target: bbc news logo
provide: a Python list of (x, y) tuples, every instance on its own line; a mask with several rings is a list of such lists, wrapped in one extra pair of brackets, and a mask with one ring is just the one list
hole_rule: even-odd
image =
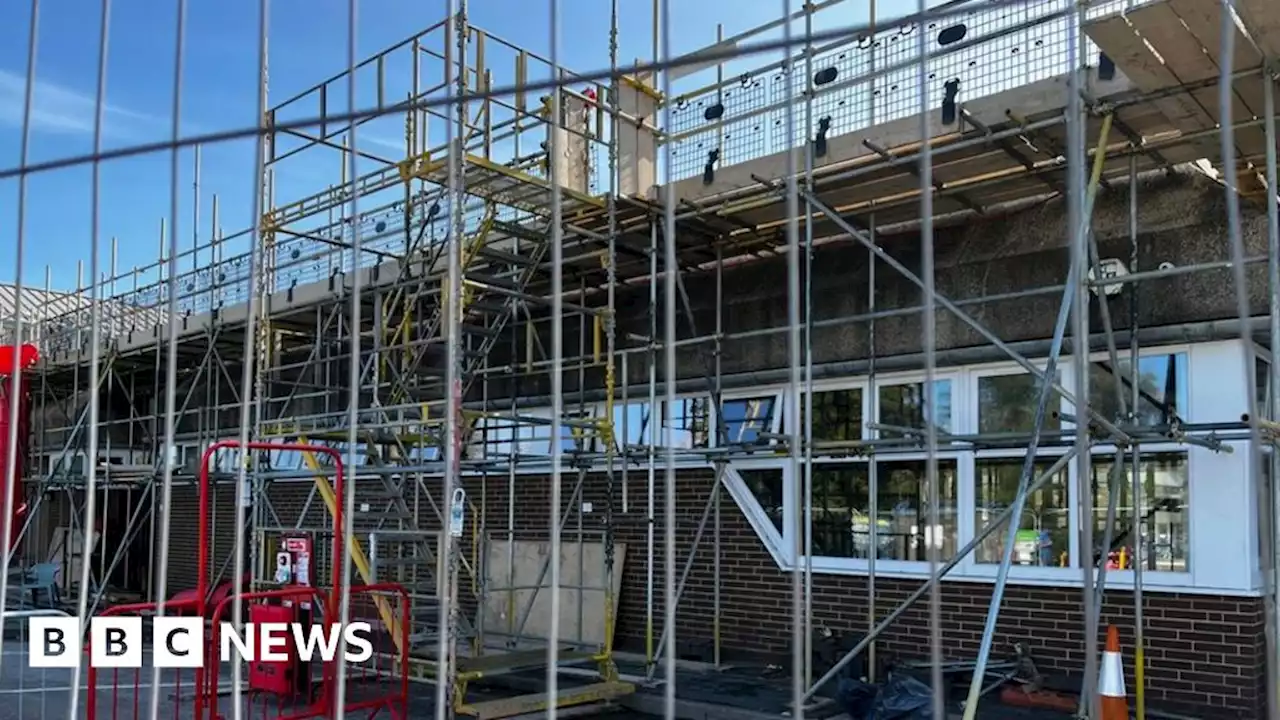
[[(206, 626), (201, 618), (177, 617), (155, 617), (145, 626), (141, 617), (106, 616), (91, 618), (88, 637), (89, 664), (97, 668), (141, 668), (149, 648), (151, 666), (166, 668), (196, 668), (205, 666), (210, 650), (205, 641)], [(347, 663), (356, 664), (369, 661), (373, 657), (372, 628), (368, 622), (353, 622), (341, 627), (336, 624), (272, 623), (245, 624), (242, 633), (231, 623), (222, 623), (219, 632), (218, 654), (221, 662), (284, 662), (294, 658), (304, 661), (318, 660), (328, 662), (335, 660), (343, 640), (347, 643), (344, 655)], [(28, 651), (29, 663), (32, 668), (75, 668), (85, 652), (81, 642), (85, 636), (81, 622), (75, 617), (34, 617), (29, 620)]]

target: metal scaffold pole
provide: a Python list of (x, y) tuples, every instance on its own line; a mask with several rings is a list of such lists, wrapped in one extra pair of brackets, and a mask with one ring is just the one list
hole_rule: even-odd
[(447, 204), (447, 285), (442, 297), (446, 372), (445, 377), (443, 498), (449, 505), (447, 518), (440, 534), (440, 554), (444, 557), (443, 571), (437, 579), (439, 607), (436, 702), (435, 715), (440, 720), (452, 719), (457, 701), (456, 606), (458, 540), (461, 536), (464, 513), (455, 509), (454, 496), (462, 490), (459, 469), (462, 438), (460, 425), (462, 372), (459, 342), (463, 299), (462, 255), (465, 232), (465, 189), (464, 180), (467, 117), (463, 98), (467, 91), (468, 58), (467, 51), (467, 0), (450, 0), (447, 5), (444, 86), (451, 99), (453, 117), (446, 118)]
[[(795, 171), (797, 167), (795, 107), (788, 103), (784, 111), (783, 130), (787, 145), (785, 195), (787, 266), (788, 381), (785, 393), (784, 416), (789, 424), (787, 470), (794, 482), (790, 498), (803, 513), (806, 508), (807, 486), (801, 475), (802, 433), (800, 418), (800, 397), (803, 366), (801, 310), (801, 267), (799, 229), (799, 193)], [(796, 534), (789, 549), (791, 564), (791, 669), (792, 713), (799, 720), (805, 717), (804, 696), (807, 659), (804, 652), (808, 645), (804, 637), (807, 623), (804, 612), (803, 583), (806, 532)], [(792, 41), (791, 0), (783, 0), (784, 37), (788, 48)], [(788, 67), (792, 60), (788, 49)]]
[[(563, 181), (560, 164), (562, 159), (563, 93), (559, 86), (551, 89), (547, 145), (551, 208), (550, 230), (551, 256), (551, 301), (550, 336), (552, 359), (550, 384), (552, 397), (550, 445), (551, 482), (549, 515), (550, 541), (549, 547), (550, 577), (549, 625), (547, 632), (547, 654), (546, 683), (548, 697), (555, 697), (559, 688), (558, 670), (560, 643), (562, 566), (564, 562), (561, 525), (564, 391), (564, 334), (563, 330), (564, 314), (563, 276), (564, 245), (562, 205)], [(553, 79), (560, 80), (560, 0), (549, 0), (551, 71)], [(548, 704), (547, 719), (555, 720), (558, 708), (553, 704)]]
[[(677, 245), (679, 241), (675, 210), (676, 199), (673, 183), (667, 182), (663, 184), (661, 237), (663, 252), (663, 275), (664, 295), (662, 306), (664, 323), (663, 338), (663, 373), (664, 397), (660, 412), (656, 406), (650, 407), (651, 421), (656, 427), (661, 417), (661, 430), (655, 429), (655, 436), (664, 446), (664, 470), (662, 483), (664, 500), (663, 527), (664, 540), (662, 553), (664, 566), (663, 597), (663, 633), (667, 640), (668, 650), (664, 656), (664, 717), (676, 717), (677, 679), (677, 639), (676, 536), (677, 508), (675, 452), (671, 429), (675, 427), (676, 384), (678, 380), (676, 346), (678, 338), (676, 319), (677, 286), (679, 271)], [(672, 0), (655, 0), (660, 6), (660, 27), (661, 63), (672, 59)], [(672, 72), (662, 71), (662, 97), (672, 98)], [(668, 173), (673, 166), (673, 144), (663, 143), (663, 156)], [(665, 101), (663, 112), (664, 125), (670, 128), (672, 120), (672, 105)], [(651, 276), (651, 282), (656, 283), (656, 276)]]
[[(1267, 415), (1271, 422), (1280, 422), (1280, 364), (1275, 356), (1280, 343), (1280, 198), (1277, 194), (1278, 173), (1276, 144), (1280, 139), (1277, 134), (1275, 93), (1276, 75), (1274, 70), (1271, 75), (1264, 73), (1263, 81), (1266, 149), (1265, 157), (1269, 296), (1269, 333), (1271, 354)], [(1264, 568), (1264, 577), (1270, 575), (1267, 587), (1270, 604), (1269, 623), (1271, 630), (1271, 647), (1268, 659), (1270, 680), (1267, 684), (1268, 704), (1271, 720), (1280, 720), (1280, 452), (1273, 446), (1266, 459), (1270, 466), (1265, 490), (1260, 496), (1271, 503), (1261, 511), (1269, 517), (1270, 540), (1263, 554), (1270, 561)]]

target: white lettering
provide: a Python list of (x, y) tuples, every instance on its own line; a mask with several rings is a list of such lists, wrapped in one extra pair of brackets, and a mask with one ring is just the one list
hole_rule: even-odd
[(311, 661), (314, 657), (317, 647), (320, 652), (320, 659), (325, 662), (333, 661), (336, 656), (337, 646), (342, 633), (337, 632), (337, 625), (315, 624), (308, 628), (299, 623), (291, 626), (295, 646), (302, 661)]
[(229, 622), (222, 622), (220, 629), (220, 657), (223, 662), (235, 662), (236, 658), (232, 657), (230, 646), (234, 646), (239, 660), (245, 662), (255, 662), (256, 656), (255, 629), (253, 625), (245, 625), (243, 636), (238, 632), (233, 624)]
[[(348, 624), (343, 631), (343, 636), (347, 645), (349, 646), (345, 654), (347, 663), (361, 663), (369, 661), (373, 657), (372, 628), (368, 622), (354, 622)], [(359, 652), (353, 652), (352, 647), (360, 648)]]
[(284, 662), (290, 659), (288, 653), (282, 650), (288, 646), (288, 635), (289, 625), (284, 623), (262, 623), (257, 626), (261, 651), (257, 660), (265, 662)]

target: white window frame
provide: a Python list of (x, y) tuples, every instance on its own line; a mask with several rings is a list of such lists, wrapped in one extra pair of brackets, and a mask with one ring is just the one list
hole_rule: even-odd
[[(858, 389), (862, 391), (862, 437), (869, 440), (879, 433), (869, 427), (878, 418), (880, 406), (879, 393), (882, 388), (925, 383), (926, 377), (921, 370), (877, 375), (874, 394), (870, 392), (871, 384), (866, 377), (830, 379), (813, 383), (813, 393)], [(955, 462), (957, 478), (957, 548), (965, 543), (965, 521), (964, 512), (966, 480), (966, 466), (960, 450), (941, 446), (937, 456), (940, 461)], [(956, 409), (965, 396), (962, 370), (954, 369), (935, 372), (934, 383), (950, 382), (950, 413), (947, 424), (951, 433), (964, 433), (961, 415)], [(871, 462), (918, 461), (927, 459), (927, 452), (922, 450), (890, 453), (870, 458), (857, 458), (844, 455), (814, 455), (814, 465), (852, 464), (867, 465)], [(866, 574), (869, 570), (869, 560), (864, 558), (850, 558), (814, 555), (811, 564), (813, 571), (834, 574)], [(876, 558), (877, 575), (914, 577), (927, 572), (927, 560), (908, 561)], [(785, 536), (788, 557), (799, 555), (800, 562), (810, 565), (802, 549), (795, 550), (803, 508), (788, 512), (784, 503)], [(797, 496), (798, 488), (788, 469), (784, 473), (784, 485), (788, 498)], [(792, 432), (794, 418), (783, 424), (781, 432)], [(801, 459), (800, 472), (806, 472), (806, 461)], [(803, 392), (799, 401), (804, 404)]]
[[(779, 434), (785, 401), (785, 391), (777, 386), (765, 386), (765, 387), (722, 393), (721, 398), (721, 404), (753, 400), (772, 396), (774, 403), (767, 433)], [(720, 419), (720, 408), (713, 406), (711, 419), (715, 430), (711, 435), (710, 442), (710, 447), (720, 447), (718, 435), (718, 430)], [(776, 442), (771, 441), (761, 445), (776, 445)]]
[[(724, 480), (726, 488), (779, 568), (794, 567), (794, 543), (792, 529), (796, 527), (793, 515), (796, 511), (792, 504), (785, 501), (795, 492), (789, 465), (780, 459), (762, 459), (735, 460), (725, 465)], [(782, 472), (783, 488), (783, 531), (779, 532), (757, 499), (748, 487), (739, 471), (757, 469), (778, 470)]]
[[(1067, 466), (1068, 520), (1070, 529), (1068, 547), (1070, 565), (1065, 568), (1010, 565), (1010, 578), (1049, 583), (1077, 580), (1082, 572), (1079, 565), (1079, 488), (1075, 481), (1074, 461), (1069, 461)], [(965, 373), (968, 399), (963, 408), (964, 424), (972, 434), (980, 431), (980, 383), (983, 378), (1009, 376), (1033, 376), (1022, 365), (1012, 361), (968, 367)], [(967, 453), (968, 479), (966, 487), (969, 511), (963, 514), (965, 543), (974, 538), (980, 529), (977, 523), (977, 462), (982, 459), (1026, 458), (1026, 448), (976, 449)], [(975, 551), (962, 560), (960, 568), (967, 576), (995, 579), (999, 564), (978, 562)], [(1038, 459), (1056, 460), (1070, 450), (1060, 442), (1044, 445), (1043, 441), (1036, 454)], [(1060, 358), (1056, 370), (1058, 384), (1068, 391), (1069, 358)], [(1046, 412), (1064, 412), (1069, 405), (1060, 397), (1056, 408), (1051, 403)], [(1039, 358), (1030, 361), (1042, 374), (1047, 370), (1047, 359)], [(1063, 419), (1061, 425), (1064, 431), (1070, 431), (1074, 426)], [(994, 532), (1007, 536), (1008, 528), (1006, 524)]]
[[(956, 468), (957, 496), (956, 502), (957, 512), (956, 544), (959, 548), (965, 543), (964, 510), (965, 464), (959, 451), (940, 450), (936, 458), (941, 462), (953, 462)], [(815, 572), (834, 574), (866, 574), (869, 570), (869, 559), (814, 555), (812, 559), (812, 566)], [(876, 563), (877, 575), (904, 577), (916, 577), (928, 574), (928, 560), (901, 560), (877, 558)], [(917, 462), (927, 459), (927, 452), (923, 451), (902, 453), (866, 458), (814, 458), (814, 465), (830, 465), (843, 464), (867, 466), (871, 462)], [(799, 524), (802, 519), (803, 507), (788, 513), (784, 504), (784, 518), (788, 521), (785, 535), (789, 547), (795, 547), (795, 539), (799, 534)], [(795, 484), (789, 484), (785, 488), (790, 494), (785, 497), (794, 497), (797, 490)], [(801, 549), (800, 562), (806, 562), (806, 558)], [(802, 460), (799, 471), (804, 472), (805, 466)]]

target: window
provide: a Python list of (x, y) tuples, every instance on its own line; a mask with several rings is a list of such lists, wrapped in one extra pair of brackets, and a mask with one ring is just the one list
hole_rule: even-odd
[[(1137, 425), (1169, 425), (1181, 419), (1187, 407), (1187, 355), (1182, 353), (1145, 356), (1139, 359), (1137, 379), (1139, 396)], [(1109, 360), (1095, 363), (1091, 366), (1090, 391), (1091, 406), (1100, 416), (1113, 420), (1125, 420), (1117, 403), (1115, 389), (1117, 378), (1121, 382), (1126, 404), (1131, 402), (1134, 381), (1129, 358), (1121, 358), (1118, 371), (1113, 372)]]
[(781, 468), (764, 468), (760, 469), (742, 469), (738, 471), (743, 482), (780, 534), (783, 532), (783, 511), (784, 491), (783, 474)]
[(1266, 563), (1269, 553), (1274, 552), (1274, 531), (1273, 527), (1275, 514), (1274, 497), (1272, 483), (1272, 450), (1265, 447), (1259, 458), (1259, 484), (1256, 495), (1258, 499), (1257, 516), (1257, 527), (1259, 567), (1264, 571), (1264, 579), (1270, 570)]
[(709, 397), (694, 397), (677, 399), (672, 410), (669, 422), (666, 415), (666, 401), (661, 402), (664, 411), (662, 421), (671, 423), (664, 435), (675, 448), (704, 448), (708, 446), (709, 410)]
[[(1043, 383), (1039, 378), (1028, 373), (1018, 374), (981, 376), (977, 379), (978, 399), (978, 432), (983, 433), (1029, 433), (1033, 430), (1038, 400)], [(1051, 391), (1042, 428), (1046, 433), (1061, 430), (1061, 421), (1056, 413), (1060, 408), (1061, 396), (1055, 391)]]
[(722, 401), (722, 415), (727, 434), (727, 444), (752, 444), (758, 442), (761, 433), (768, 433), (772, 431), (772, 418), (777, 396), (769, 395), (752, 398), (727, 400)]
[[(931, 530), (925, 462), (921, 460), (905, 461), (879, 461), (877, 465), (877, 507), (876, 534), (877, 558), (908, 561), (927, 561), (928, 543), (934, 542), (945, 558), (956, 551), (958, 531), (956, 464), (954, 460), (938, 460), (938, 473), (940, 504), (939, 525)], [(814, 465), (813, 472), (812, 542), (814, 556), (865, 558), (869, 556), (870, 540), (869, 463), (829, 463)], [(798, 515), (803, 526), (804, 519), (802, 510)]]
[[(651, 437), (649, 422), (649, 406), (647, 401), (631, 401), (625, 404), (616, 402), (613, 407), (613, 438), (616, 451), (621, 451), (625, 446), (646, 445), (650, 443)], [(592, 449), (601, 453), (605, 449), (597, 437), (592, 444)]]
[(1255, 411), (1259, 419), (1270, 419), (1272, 407), (1270, 393), (1271, 380), (1269, 363), (1261, 357), (1255, 357)]
[[(1139, 470), (1142, 496), (1137, 515), (1142, 533), (1142, 562), (1145, 570), (1156, 571), (1187, 572), (1189, 568), (1189, 523), (1187, 454), (1179, 452), (1142, 453)], [(1119, 475), (1115, 524), (1112, 543), (1105, 551), (1111, 568), (1131, 569), (1135, 560), (1134, 510), (1131, 468), (1126, 466)], [(1109, 494), (1108, 483), (1114, 457), (1110, 455), (1098, 455), (1093, 458), (1091, 483), (1094, 496), (1094, 563), (1098, 561), (1105, 528)]]
[(879, 410), (878, 417), (878, 429), (881, 438), (919, 436), (927, 427), (926, 423), (932, 421), (940, 434), (949, 434), (951, 429), (952, 405), (952, 389), (950, 380), (935, 381), (931, 400), (926, 398), (924, 383), (881, 386), (878, 391)]
[[(1070, 531), (1067, 470), (1063, 468), (1037, 490), (1027, 497), (1013, 548), (1012, 562), (1016, 565), (1048, 567), (1069, 567)], [(975, 533), (985, 527), (1003, 511), (1014, 503), (1024, 462), (1023, 458), (982, 458), (975, 461)], [(1000, 563), (1008, 531), (1005, 525), (987, 537), (976, 550), (975, 556), (978, 563)], [(1037, 459), (1032, 468), (1031, 482), (1048, 471), (1053, 463), (1051, 459)]]
[[(860, 387), (859, 388), (814, 392), (811, 399), (813, 413), (812, 436), (815, 441), (845, 441), (862, 439), (863, 411), (863, 393)], [(805, 400), (802, 395), (801, 400), (802, 434), (805, 406)]]
[[(816, 556), (863, 558), (868, 556), (867, 514), (869, 510), (868, 495), (868, 469), (865, 463), (815, 465), (812, 470), (812, 553)], [(885, 527), (879, 536), (881, 547), (889, 533)], [(801, 508), (800, 523), (805, 523)]]

